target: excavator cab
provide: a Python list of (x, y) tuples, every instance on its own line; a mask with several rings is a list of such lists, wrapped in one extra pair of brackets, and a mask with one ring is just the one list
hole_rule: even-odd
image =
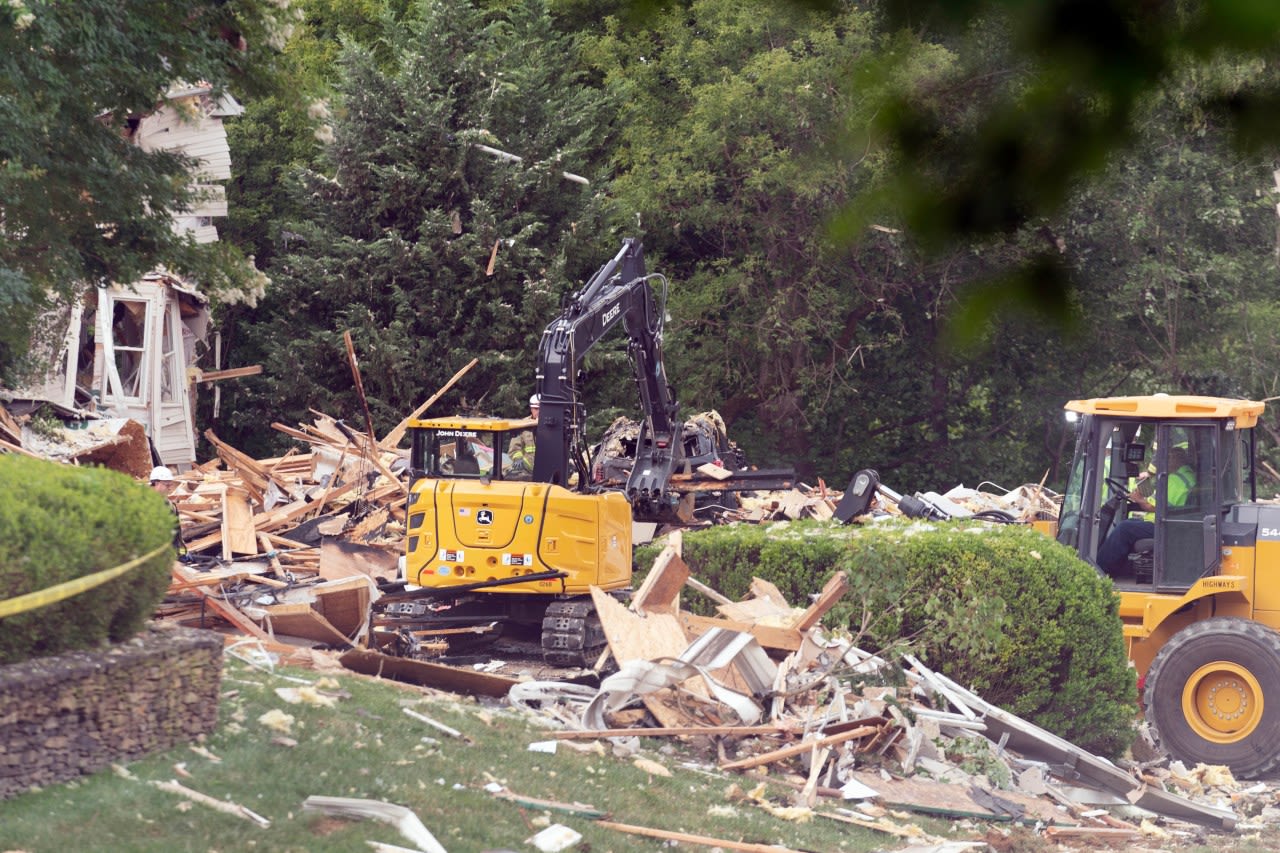
[(521, 459), (522, 440), (531, 442), (536, 421), (531, 419), (513, 420), (470, 418), (442, 418), (416, 422), (411, 432), (410, 470), (413, 481), (423, 478), (450, 479), (529, 480), (529, 468)]

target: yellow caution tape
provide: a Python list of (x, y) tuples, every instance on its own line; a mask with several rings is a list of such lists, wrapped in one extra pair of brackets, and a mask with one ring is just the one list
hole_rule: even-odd
[(171, 543), (165, 543), (150, 552), (119, 566), (115, 567), (0, 602), (0, 618), (40, 608), (69, 598), (110, 581), (126, 573), (163, 552), (167, 548), (172, 548)]

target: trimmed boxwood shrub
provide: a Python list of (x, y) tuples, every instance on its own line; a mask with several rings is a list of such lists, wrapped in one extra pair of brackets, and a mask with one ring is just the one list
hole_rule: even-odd
[[(0, 600), (5, 600), (120, 565), (173, 541), (175, 518), (163, 496), (123, 474), (99, 468), (69, 466), (16, 455), (0, 455)], [(175, 551), (171, 546), (123, 576), (57, 603), (0, 619), (0, 664), (128, 639), (143, 628), (167, 590)]]
[[(753, 575), (773, 582), (795, 606), (804, 606), (838, 568), (848, 572), (851, 590), (824, 618), (825, 627), (850, 631), (861, 648), (889, 653), (907, 649), (920, 653), (928, 664), (992, 702), (1090, 751), (1114, 757), (1130, 745), (1137, 708), (1135, 678), (1126, 658), (1116, 596), (1109, 582), (1065, 547), (1024, 526), (967, 523), (886, 522), (863, 526), (836, 526), (815, 521), (771, 525), (732, 525), (685, 532), (683, 554), (695, 576), (731, 598), (743, 598)], [(658, 550), (651, 546), (636, 551), (638, 566), (648, 567)]]

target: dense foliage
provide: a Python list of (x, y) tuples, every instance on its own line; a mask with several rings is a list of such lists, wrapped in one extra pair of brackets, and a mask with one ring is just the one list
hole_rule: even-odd
[[(619, 248), (596, 227), (578, 226), (592, 215), (593, 189), (563, 175), (593, 174), (604, 117), (600, 94), (561, 58), (574, 52), (573, 39), (555, 31), (545, 8), (536, 1), (515, 6), (504, 16), (488, 15), (466, 3), (448, 0), (418, 7), (418, 16), (384, 21), (379, 44), (389, 60), (354, 42), (343, 51), (328, 144), (314, 167), (296, 174), (301, 219), (287, 223), (287, 247), (275, 258), (272, 293), (251, 313), (236, 315), (244, 335), (237, 357), (264, 363), (265, 378), (237, 392), (227, 435), (260, 428), (259, 412), (266, 408), (303, 414), (309, 406), (356, 418), (361, 411), (343, 349), (342, 332), (352, 332), (373, 417), (381, 424), (393, 424), (474, 357), (481, 363), (459, 383), (454, 409), (512, 414), (523, 412), (534, 383), (533, 359), (543, 327), (553, 318), (580, 243), (595, 265)], [(517, 162), (486, 149), (515, 154)]]
[(47, 0), (14, 0), (0, 5), (0, 316), (0, 373), (17, 368), (33, 334), (45, 331), (32, 323), (54, 296), (72, 300), (87, 287), (132, 281), (159, 264), (196, 275), (209, 291), (240, 286), (253, 276), (250, 267), (232, 244), (199, 245), (171, 229), (173, 214), (188, 208), (196, 193), (187, 158), (164, 152), (146, 152), (129, 139), (139, 117), (151, 111), (175, 82), (202, 81), (222, 92), (233, 83), (239, 93), (251, 92), (270, 78), (273, 43), (282, 42), (293, 19), (286, 5), (264, 0), (201, 0), (175, 5), (157, 0), (87, 0), (71, 4)]
[[(154, 97), (157, 63), (120, 61), (175, 39), (205, 51), (178, 55), (246, 102), (246, 115), (229, 123), (234, 158), (226, 238), (256, 259), (274, 282), (263, 304), (219, 308), (225, 366), (262, 363), (263, 375), (224, 385), (218, 433), (254, 454), (281, 449), (270, 422), (307, 419), (311, 408), (361, 420), (341, 337), (352, 331), (374, 422), (384, 432), (474, 356), (480, 363), (436, 409), (518, 413), (533, 383), (538, 337), (561, 300), (633, 235), (645, 241), (649, 268), (668, 277), (667, 369), (687, 412), (718, 409), (753, 462), (795, 465), (806, 480), (842, 485), (858, 468), (875, 467), (899, 491), (1042, 480), (1061, 487), (1064, 400), (1119, 393), (1212, 392), (1263, 398), (1275, 395), (1275, 201), (1271, 154), (1232, 147), (1233, 131), (1266, 124), (1260, 105), (1278, 87), (1268, 39), (1279, 13), (1255, 4), (1248, 27), (1227, 4), (934, 2), (802, 3), (713, 0), (591, 3), (569, 0), (297, 0), (290, 5), (240, 0), (208, 14), (244, 23), (248, 53), (228, 52), (202, 27), (157, 20), (140, 47), (133, 26), (104, 34), (92, 62), (55, 74), (96, 30), (59, 29), (61, 5), (10, 3), (4, 68), (13, 81), (59, 79), (66, 87), (6, 85), (5, 108), (23, 111), (3, 140), (5, 236), (29, 233), (9, 224), (54, 205), (26, 192), (45, 185), (62, 199), (115, 199), (117, 168), (92, 187), (60, 144), (97, 152), (83, 110), (115, 116), (117, 98), (95, 58), (125, 74), (130, 92)], [(582, 366), (593, 428), (637, 411), (620, 340), (599, 345)], [(272, 91), (252, 93), (237, 75), (261, 68), (272, 40), (270, 7), (296, 26)], [(154, 194), (153, 212), (181, 193), (139, 166), (134, 194)], [(113, 211), (91, 207), (59, 222), (112, 222)], [(106, 229), (62, 244), (91, 247), (118, 234)], [(134, 24), (154, 11), (140, 0), (119, 13)], [(119, 245), (144, 250), (152, 232), (135, 231)], [(72, 270), (48, 246), (28, 257)], [(51, 148), (29, 131), (46, 114)], [(44, 38), (46, 54), (16, 50)], [(7, 302), (6, 318), (35, 308)], [(115, 258), (107, 244), (88, 255)]]
[[(67, 466), (12, 454), (0, 456), (0, 600), (10, 599), (121, 565), (172, 542), (176, 518), (163, 497), (125, 475), (99, 468)], [(61, 602), (0, 619), (0, 664), (126, 639), (141, 630), (168, 589), (174, 552), (170, 546), (124, 575)]]
[[(683, 556), (696, 577), (733, 599), (745, 597), (753, 576), (770, 581), (799, 607), (839, 569), (849, 574), (850, 590), (823, 620), (828, 629), (848, 629), (862, 648), (891, 655), (908, 649), (922, 656), (928, 664), (995, 703), (1087, 749), (1114, 757), (1129, 746), (1137, 703), (1134, 674), (1128, 666), (1114, 592), (1108, 582), (1066, 548), (1027, 528), (963, 524), (885, 523), (854, 528), (804, 522), (794, 524), (714, 527), (685, 534)], [(652, 547), (636, 554), (641, 568), (652, 558)]]

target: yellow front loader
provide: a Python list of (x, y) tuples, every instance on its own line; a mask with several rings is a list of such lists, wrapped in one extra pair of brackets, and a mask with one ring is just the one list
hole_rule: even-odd
[(1238, 777), (1258, 777), (1280, 764), (1280, 514), (1280, 505), (1256, 500), (1254, 429), (1264, 407), (1261, 402), (1207, 397), (1157, 395), (1071, 401), (1064, 407), (1077, 429), (1077, 441), (1055, 537), (1111, 578), (1120, 598), (1119, 609), (1129, 654), (1138, 669), (1145, 712), (1158, 746), (1183, 761), (1229, 766)]

